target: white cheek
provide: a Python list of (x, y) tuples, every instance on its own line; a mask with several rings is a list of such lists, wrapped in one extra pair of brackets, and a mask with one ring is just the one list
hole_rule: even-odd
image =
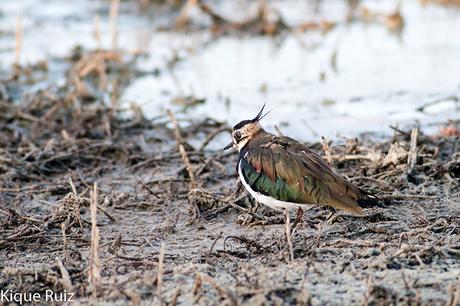
[(237, 144), (237, 147), (238, 151), (242, 151), (240, 150), (246, 145), (249, 140), (248, 139), (244, 139), (244, 140)]

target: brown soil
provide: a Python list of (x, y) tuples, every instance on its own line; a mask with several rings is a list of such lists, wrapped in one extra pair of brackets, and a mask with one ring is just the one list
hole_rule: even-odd
[[(174, 114), (148, 121), (137, 111), (129, 119), (121, 119), (115, 107), (103, 106), (97, 87), (103, 88), (111, 79), (104, 74), (106, 70), (85, 71), (85, 62), (80, 59), (72, 68), (67, 85), (37, 92), (24, 98), (20, 105), (14, 105), (6, 95), (33, 82), (33, 78), (21, 69), (6, 81), (0, 97), (0, 290), (10, 289), (14, 292), (72, 292), (80, 304), (186, 304), (276, 305), (280, 304), (319, 305), (367, 304), (378, 305), (395, 304), (456, 305), (460, 297), (460, 202), (460, 161), (458, 137), (429, 137), (417, 132), (396, 131), (393, 138), (378, 143), (353, 139), (327, 150), (336, 170), (382, 199), (383, 206), (366, 209), (366, 217), (354, 217), (322, 207), (311, 207), (291, 235), (294, 260), (290, 260), (283, 215), (262, 207), (256, 211), (246, 192), (237, 186), (236, 153), (209, 150), (206, 145), (217, 137), (229, 137), (227, 125), (212, 120), (175, 122)], [(107, 65), (118, 75), (133, 73), (112, 53), (89, 55), (86, 61), (96, 60)], [(97, 224), (91, 221), (90, 203), (97, 182)], [(322, 151), (321, 144), (313, 144), (312, 148)], [(160, 253), (164, 242), (164, 256)]]

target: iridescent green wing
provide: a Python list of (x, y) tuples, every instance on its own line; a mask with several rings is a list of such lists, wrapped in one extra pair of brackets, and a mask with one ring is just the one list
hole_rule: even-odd
[(273, 172), (272, 173), (268, 167), (269, 161), (266, 161), (265, 168), (261, 167), (260, 164), (251, 162), (252, 158), (241, 158), (241, 169), (247, 183), (253, 190), (281, 201), (298, 203), (301, 199), (302, 196), (300, 188), (290, 187), (283, 178), (272, 176)]
[(253, 148), (249, 147), (249, 152), (242, 163), (242, 169), (250, 184), (254, 189), (262, 193), (273, 197), (279, 200), (299, 203), (328, 205), (358, 214), (363, 213), (356, 200), (363, 196), (359, 188), (351, 184), (335, 173), (321, 157), (304, 145), (288, 137), (277, 137), (272, 135), (271, 139), (266, 139), (264, 143), (254, 143)]

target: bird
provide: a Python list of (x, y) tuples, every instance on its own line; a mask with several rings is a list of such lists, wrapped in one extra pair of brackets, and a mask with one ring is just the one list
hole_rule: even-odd
[(239, 154), (236, 170), (240, 180), (245, 188), (256, 201), (276, 210), (287, 211), (297, 208), (303, 216), (303, 208), (313, 205), (329, 206), (358, 216), (363, 216), (363, 207), (373, 206), (378, 199), (350, 182), (334, 171), (324, 159), (314, 151), (304, 144), (290, 137), (275, 135), (264, 130), (260, 123), (261, 119), (270, 112), (263, 114), (265, 103), (257, 116), (250, 120), (244, 120), (235, 125), (232, 130), (232, 140), (223, 150), (234, 148), (238, 150)]

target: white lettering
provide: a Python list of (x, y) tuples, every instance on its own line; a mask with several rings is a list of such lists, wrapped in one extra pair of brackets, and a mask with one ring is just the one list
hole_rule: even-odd
[(19, 303), (21, 306), (23, 303), (23, 297), (22, 293), (19, 293), (17, 292), (12, 294), (12, 301), (15, 302)]
[(53, 301), (53, 294), (54, 294), (52, 290), (47, 289), (45, 292), (45, 301)]
[(9, 300), (7, 295), (9, 291), (12, 291), (9, 289), (5, 291), (1, 290), (0, 293), (1, 293), (0, 297), (0, 301), (5, 302), (11, 302), (10, 298)]
[(40, 293), (34, 293), (33, 296), (33, 301), (35, 302), (39, 302), (41, 298), (41, 297)]
[[(23, 302), (27, 302), (28, 303), (32, 302), (32, 295), (34, 294), (30, 293), (23, 293), (23, 298), (22, 296)], [(19, 294), (21, 294), (20, 292)]]
[[(37, 292), (33, 293), (34, 292), (14, 292), (10, 289), (5, 290), (0, 290), (0, 306), (4, 303), (15, 303), (21, 305), (25, 303), (29, 303), (38, 302), (42, 301), (42, 294)], [(67, 292), (67, 290), (60, 292), (54, 292), (53, 290), (47, 289), (45, 292), (44, 300), (48, 302), (48, 301), (53, 302), (61, 302), (74, 301), (73, 298), (76, 293)]]

